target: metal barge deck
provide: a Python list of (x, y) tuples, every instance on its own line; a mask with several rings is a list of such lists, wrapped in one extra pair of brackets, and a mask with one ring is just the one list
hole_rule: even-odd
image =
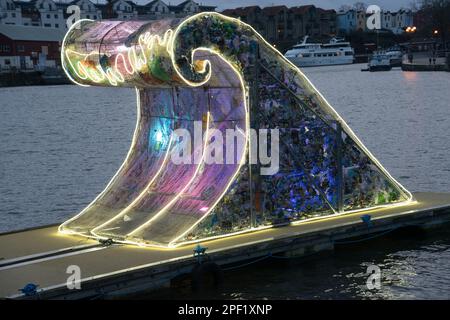
[[(0, 235), (0, 297), (19, 299), (78, 299), (99, 296), (122, 296), (155, 289), (169, 285), (172, 279), (182, 274), (189, 274), (197, 263), (197, 259), (193, 255), (193, 248), (197, 245), (187, 245), (172, 249), (142, 248), (134, 246), (118, 245), (103, 246), (95, 241), (79, 237), (57, 234), (57, 226), (45, 227)], [(417, 202), (404, 206), (368, 210), (360, 212), (259, 231), (203, 242), (202, 246), (207, 247), (208, 258), (220, 266), (229, 265), (269, 255), (278, 255), (301, 256), (326, 250), (332, 250), (339, 242), (356, 237), (365, 237), (403, 227), (414, 226), (428, 228), (450, 222), (450, 194), (436, 193), (415, 193)], [(66, 282), (68, 277), (67, 268), (72, 265), (80, 266), (81, 273), (81, 289), (67, 289)], [(30, 283), (39, 285), (36, 295), (27, 296), (18, 290)], [(365, 223), (360, 217), (368, 213), (371, 217), (370, 224)]]

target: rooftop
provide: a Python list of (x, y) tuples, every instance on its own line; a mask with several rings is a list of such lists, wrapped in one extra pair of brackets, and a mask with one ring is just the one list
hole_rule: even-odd
[(53, 41), (57, 42), (62, 41), (65, 31), (60, 29), (52, 28), (45, 28), (25, 26), (12, 25), (8, 25), (0, 24), (0, 33), (13, 40), (32, 41)]

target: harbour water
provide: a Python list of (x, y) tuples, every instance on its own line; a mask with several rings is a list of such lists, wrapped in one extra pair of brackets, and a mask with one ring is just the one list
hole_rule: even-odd
[[(119, 167), (130, 144), (136, 118), (135, 93), (133, 89), (85, 88), (74, 86), (0, 88), (0, 232), (61, 222), (83, 209), (103, 188)], [(443, 72), (403, 72), (398, 69), (377, 73), (359, 72), (363, 65), (349, 65), (309, 68), (303, 70), (315, 85), (349, 124), (354, 131), (393, 176), (411, 191), (450, 192), (450, 141), (448, 137), (450, 126), (450, 74)], [(340, 249), (324, 257), (307, 261), (268, 261), (250, 266), (245, 269), (226, 273), (223, 287), (212, 295), (219, 298), (339, 299), (344, 298), (407, 298), (450, 299), (450, 277), (446, 271), (450, 260), (450, 231), (442, 229), (422, 237), (397, 237), (393, 235), (370, 242)], [(378, 265), (382, 272), (382, 285), (380, 290), (368, 290), (366, 286), (366, 268), (372, 264)], [(167, 290), (148, 297), (189, 298), (191, 293), (181, 290)]]

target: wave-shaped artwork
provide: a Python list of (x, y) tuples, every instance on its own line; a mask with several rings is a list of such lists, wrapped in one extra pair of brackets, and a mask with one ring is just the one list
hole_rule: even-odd
[[(99, 21), (81, 20), (71, 27), (63, 41), (62, 60), (67, 76), (78, 85), (136, 87), (138, 118), (131, 146), (125, 161), (103, 191), (81, 212), (61, 225), (60, 232), (141, 245), (171, 247), (207, 239), (232, 235), (289, 223), (297, 223), (382, 206), (402, 205), (412, 200), (412, 195), (388, 173), (299, 69), (287, 60), (249, 25), (217, 13), (201, 13), (190, 17), (149, 21)], [(279, 135), (277, 148), (270, 151), (279, 153), (277, 170), (269, 174), (260, 174), (266, 165), (251, 160), (253, 141), (251, 129), (276, 129)], [(209, 147), (220, 134), (225, 137), (229, 129), (237, 133), (233, 138), (241, 141), (242, 148), (222, 148), (227, 158), (235, 160), (222, 163), (207, 161), (211, 151)], [(173, 133), (183, 131), (196, 141), (187, 147), (187, 140)], [(181, 150), (188, 161), (173, 161), (173, 156)]]

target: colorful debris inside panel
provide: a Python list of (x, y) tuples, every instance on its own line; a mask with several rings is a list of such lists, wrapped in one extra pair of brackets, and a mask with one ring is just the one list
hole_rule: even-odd
[[(69, 78), (78, 85), (121, 86), (137, 88), (138, 119), (131, 147), (123, 164), (101, 194), (81, 212), (61, 225), (60, 232), (149, 246), (173, 247), (185, 243), (235, 234), (288, 223), (295, 223), (374, 207), (404, 204), (412, 200), (411, 194), (392, 178), (303, 74), (247, 24), (217, 13), (201, 13), (188, 18), (147, 21), (80, 21), (70, 28), (64, 40), (61, 54), (64, 68)], [(276, 170), (272, 170), (252, 151), (261, 149), (265, 142), (267, 155), (278, 155)], [(232, 148), (226, 145), (229, 139), (239, 142)], [(217, 161), (219, 152), (225, 161)]]

